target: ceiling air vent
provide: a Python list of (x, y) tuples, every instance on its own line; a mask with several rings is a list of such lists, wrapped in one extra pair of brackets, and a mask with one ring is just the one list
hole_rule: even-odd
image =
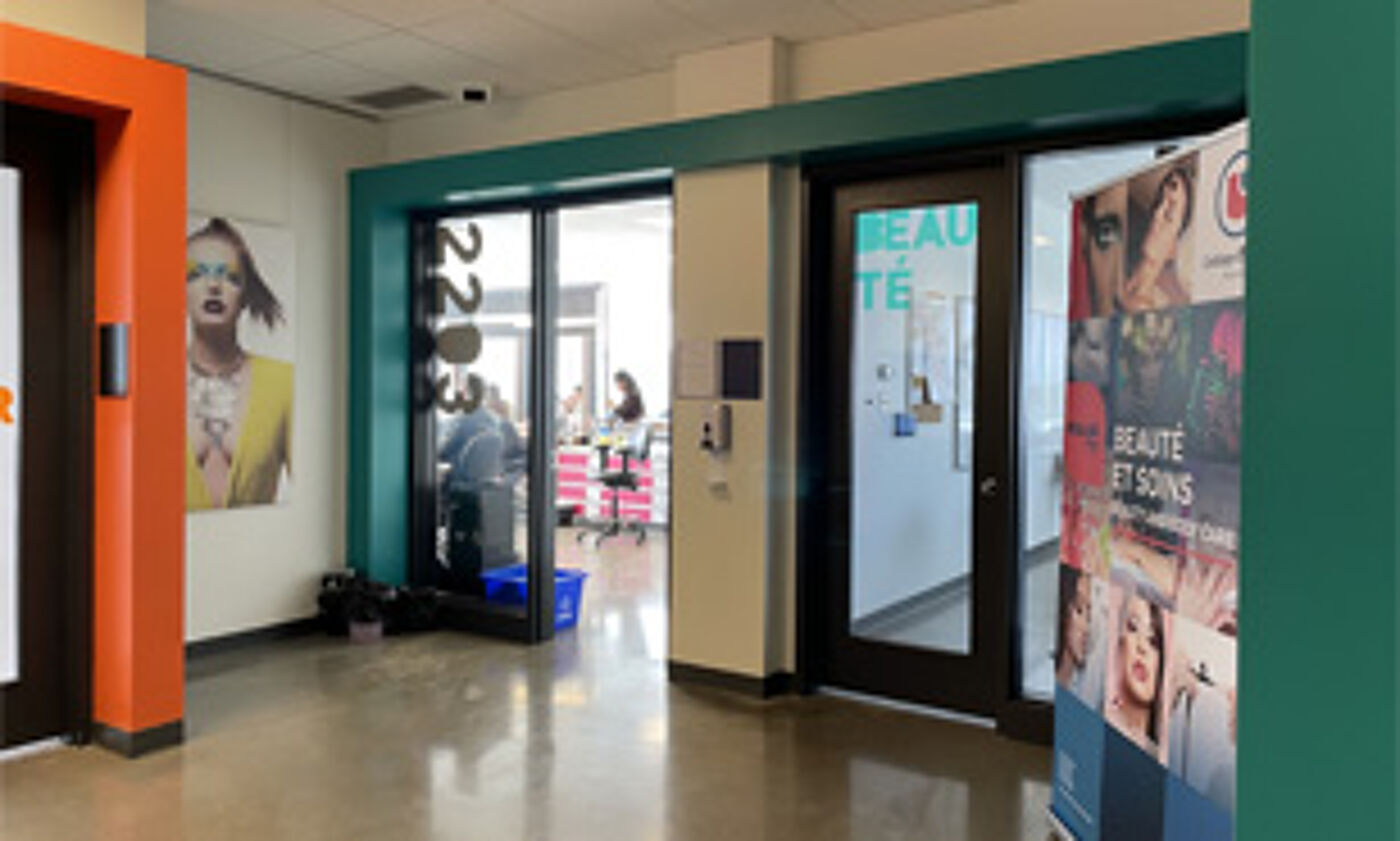
[(403, 85), (347, 97), (351, 102), (382, 111), (388, 111), (447, 100), (448, 96), (438, 91), (415, 85)]

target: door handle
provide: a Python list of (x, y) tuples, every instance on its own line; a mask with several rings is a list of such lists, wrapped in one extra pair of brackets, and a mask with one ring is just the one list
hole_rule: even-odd
[(983, 498), (992, 498), (996, 496), (999, 485), (996, 476), (987, 476), (980, 481), (978, 489), (980, 494)]

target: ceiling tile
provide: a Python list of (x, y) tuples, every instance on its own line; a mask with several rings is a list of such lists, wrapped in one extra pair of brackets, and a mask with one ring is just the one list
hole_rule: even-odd
[(975, 9), (1008, 4), (1016, 0), (831, 0), (835, 5), (868, 27), (886, 27), (914, 21), (951, 15)]
[(323, 55), (308, 53), (300, 56), (268, 63), (241, 70), (239, 77), (280, 90), (294, 92), (318, 99), (340, 100), (348, 96), (401, 84), (401, 80), (379, 73), (372, 72)]
[(798, 42), (852, 33), (865, 28), (854, 18), (827, 0), (664, 0), (665, 4), (673, 7), (709, 26), (720, 31), (731, 41), (773, 37)]
[(313, 50), (362, 39), (388, 31), (386, 25), (313, 0), (161, 0), (160, 4), (205, 12), (290, 43)]
[(459, 0), (321, 0), (324, 4), (394, 27), (405, 27), (444, 17), (462, 9), (463, 3)]
[(300, 51), (297, 46), (261, 33), (203, 10), (152, 1), (147, 9), (147, 51), (151, 56), (205, 69), (226, 72), (294, 55)]
[(538, 23), (569, 33), (600, 48), (653, 70), (669, 66), (675, 55), (719, 45), (726, 40), (723, 33), (701, 23), (691, 16), (654, 0), (499, 0), (503, 5)]
[(326, 55), (369, 70), (453, 93), (454, 88), (464, 82), (487, 82), (502, 84), (504, 74), (501, 68), (479, 59), (408, 33), (396, 32), (327, 50)]
[(634, 74), (643, 68), (493, 4), (471, 0), (463, 0), (464, 11), (413, 27), (415, 34), (486, 60), (520, 77), (539, 80), (554, 88), (563, 88), (619, 78)]

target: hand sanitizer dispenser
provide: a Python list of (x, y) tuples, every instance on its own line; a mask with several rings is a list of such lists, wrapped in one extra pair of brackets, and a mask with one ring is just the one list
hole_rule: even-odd
[(728, 450), (730, 446), (731, 408), (728, 404), (718, 403), (706, 406), (702, 413), (700, 435), (700, 448), (714, 455)]

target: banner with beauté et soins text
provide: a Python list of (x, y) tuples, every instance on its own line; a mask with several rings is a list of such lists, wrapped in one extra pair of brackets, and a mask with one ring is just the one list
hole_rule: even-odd
[(1073, 201), (1068, 357), (1056, 669), (1053, 817), (1076, 841), (1213, 841), (1232, 838), (1235, 812), (1240, 470), (1245, 304), (1245, 251), (1248, 160), (1246, 124), (1242, 123)]

